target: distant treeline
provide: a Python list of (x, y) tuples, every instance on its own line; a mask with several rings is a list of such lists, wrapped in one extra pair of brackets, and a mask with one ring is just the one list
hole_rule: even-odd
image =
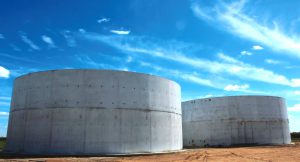
[[(300, 132), (292, 132), (291, 134), (291, 138), (295, 138), (300, 139)], [(6, 139), (6, 137), (0, 137), (0, 141), (5, 141)]]
[(300, 138), (300, 132), (292, 132), (291, 134), (291, 138)]

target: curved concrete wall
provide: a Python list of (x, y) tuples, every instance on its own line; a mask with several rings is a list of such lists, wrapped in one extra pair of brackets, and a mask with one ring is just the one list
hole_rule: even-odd
[(215, 146), (243, 145), (252, 144), (256, 145), (263, 144), (286, 144), (291, 142), (289, 128), (289, 122), (284, 98), (267, 96), (233, 96), (229, 97), (223, 97), (209, 98), (187, 101), (182, 103), (183, 131), (183, 145), (187, 147), (198, 146), (196, 147)]
[(36, 154), (123, 154), (177, 150), (182, 149), (182, 127), (180, 86), (175, 82), (155, 76), (137, 73), (106, 70), (53, 70), (28, 74), (18, 78), (15, 80), (9, 121), (7, 151), (14, 152)]

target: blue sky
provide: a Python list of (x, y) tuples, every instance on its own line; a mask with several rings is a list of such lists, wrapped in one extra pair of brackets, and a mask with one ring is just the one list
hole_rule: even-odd
[(10, 0), (1, 2), (0, 11), (0, 135), (5, 136), (6, 132), (11, 93), (14, 79), (19, 76), (30, 72), (54, 69), (88, 68), (99, 69), (112, 69), (148, 73), (165, 77), (176, 81), (182, 86), (182, 100), (186, 100), (203, 97), (211, 97), (229, 95), (273, 95), (286, 97), (291, 131), (300, 131), (300, 12), (299, 7), (300, 1), (292, 0), (285, 1), (275, 0), (238, 1), (222, 0), (203, 1), (199, 0), (192, 1), (182, 0), (159, 0), (143, 1), (139, 0), (123, 1), (112, 0), (108, 1), (88, 1), (54, 0), (48, 1), (28, 0)]

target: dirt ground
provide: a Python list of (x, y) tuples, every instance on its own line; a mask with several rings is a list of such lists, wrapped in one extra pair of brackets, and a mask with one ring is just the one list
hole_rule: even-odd
[(270, 162), (277, 161), (285, 161), (283, 162), (292, 161), (296, 161), (300, 162), (300, 142), (296, 142), (295, 144), (282, 146), (264, 146), (246, 147), (224, 148), (211, 148), (191, 149), (187, 149), (181, 152), (175, 153), (164, 154), (156, 155), (134, 156), (124, 157), (56, 157), (46, 158), (42, 157), (38, 158), (15, 158), (8, 158), (0, 160), (1, 161), (37, 161), (58, 162), (77, 161), (112, 162), (173, 162), (177, 162), (210, 161), (214, 161), (221, 162), (219, 161), (232, 162), (244, 162), (253, 161), (257, 162), (266, 161)]

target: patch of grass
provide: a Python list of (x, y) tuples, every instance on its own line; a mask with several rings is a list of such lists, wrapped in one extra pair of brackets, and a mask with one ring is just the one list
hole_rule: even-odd
[(0, 137), (0, 150), (3, 150), (6, 144), (6, 138), (2, 137)]
[(291, 138), (292, 142), (300, 142), (300, 132), (292, 132), (291, 134)]
[(300, 142), (300, 138), (292, 138), (292, 142)]

